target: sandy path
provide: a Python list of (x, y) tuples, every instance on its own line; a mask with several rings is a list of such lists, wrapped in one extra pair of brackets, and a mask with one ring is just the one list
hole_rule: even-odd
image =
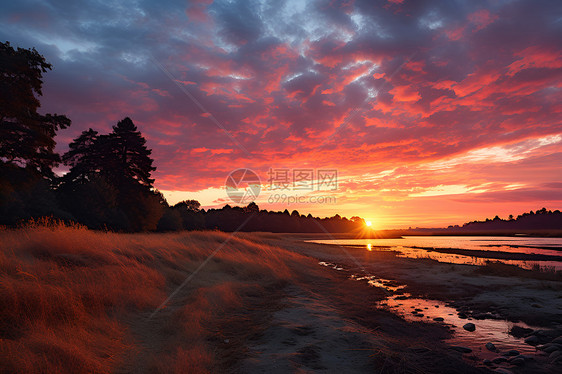
[(167, 307), (162, 309), (152, 316), (152, 311), (140, 313), (127, 321), (129, 332), (134, 340), (133, 349), (128, 351), (123, 365), (115, 371), (116, 374), (135, 373), (150, 373), (149, 361), (154, 357), (153, 355), (161, 352), (166, 344), (166, 338), (163, 333), (169, 325), (175, 313), (181, 308), (185, 306), (185, 301), (190, 292), (186, 287), (178, 293), (176, 298), (171, 301)]
[(274, 314), (270, 325), (259, 340), (249, 347), (251, 357), (242, 363), (241, 372), (248, 373), (300, 373), (313, 371), (318, 372), (373, 372), (374, 363), (371, 357), (374, 348), (370, 339), (374, 339), (372, 333), (352, 322), (344, 320), (333, 307), (329, 305), (328, 301), (316, 294), (312, 294), (295, 286), (291, 286), (287, 291), (286, 307), (278, 311)]

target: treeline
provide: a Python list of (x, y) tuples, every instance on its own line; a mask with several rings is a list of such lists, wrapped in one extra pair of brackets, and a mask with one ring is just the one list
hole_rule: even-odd
[[(329, 232), (349, 232), (364, 228), (364, 220), (358, 217), (346, 218), (338, 215), (328, 218), (317, 218), (309, 214), (305, 216), (294, 210), (290, 213), (286, 208), (283, 212), (260, 210), (256, 203), (251, 203), (245, 207), (233, 207), (227, 205), (220, 209), (199, 210), (194, 208), (199, 203), (192, 201), (178, 203), (169, 210), (167, 214), (176, 214), (181, 217), (183, 229), (201, 228), (208, 229), (218, 229), (224, 231), (235, 231), (244, 223), (241, 231), (291, 232), (298, 233), (321, 233), (325, 230)], [(167, 227), (161, 224), (159, 230), (170, 230), (179, 229), (176, 227)], [(173, 218), (169, 222), (177, 222), (177, 218)], [(167, 225), (168, 220), (164, 221)]]
[(460, 226), (449, 226), (448, 230), (473, 231), (486, 231), (491, 230), (495, 231), (502, 230), (510, 231), (515, 230), (562, 230), (562, 212), (558, 210), (548, 210), (544, 207), (534, 212), (532, 211), (516, 216), (511, 215), (506, 219), (502, 219), (497, 215), (492, 219), (489, 218), (483, 221), (472, 221)]
[[(226, 206), (221, 209), (202, 210), (198, 201), (188, 200), (170, 207), (161, 193), (154, 188), (152, 172), (156, 169), (145, 139), (130, 118), (125, 118), (117, 123), (107, 135), (92, 129), (85, 130), (69, 144), (69, 150), (61, 156), (54, 151), (56, 133), (72, 124), (65, 115), (39, 115), (42, 75), (53, 67), (34, 49), (15, 49), (7, 42), (0, 45), (0, 225), (15, 225), (26, 220), (43, 217), (51, 217), (65, 221), (74, 221), (95, 229), (108, 229), (118, 231), (161, 231), (207, 229), (234, 231), (243, 223), (242, 231), (303, 232), (347, 232), (363, 226), (364, 221), (356, 216), (351, 220), (337, 216), (323, 219), (300, 215), (297, 211), (272, 212), (260, 210), (254, 202), (243, 208)], [(69, 172), (58, 177), (52, 170), (62, 163), (69, 167)]]

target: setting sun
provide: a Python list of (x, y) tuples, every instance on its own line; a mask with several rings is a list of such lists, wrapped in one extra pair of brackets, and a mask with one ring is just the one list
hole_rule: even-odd
[(366, 226), (371, 227), (372, 226), (372, 222), (371, 221), (367, 221), (365, 222)]

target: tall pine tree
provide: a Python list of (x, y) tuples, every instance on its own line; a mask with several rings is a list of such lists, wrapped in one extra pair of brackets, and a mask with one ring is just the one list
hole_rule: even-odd
[[(111, 228), (122, 229), (130, 231), (148, 231), (155, 230), (167, 204), (160, 193), (153, 190), (154, 179), (150, 175), (155, 169), (151, 156), (151, 150), (147, 148), (146, 141), (131, 119), (127, 117), (116, 124), (109, 135), (101, 135), (91, 129), (85, 131), (70, 144), (68, 152), (63, 155), (63, 159), (71, 170), (64, 176), (62, 185), (59, 189), (62, 201), (79, 221), (98, 228), (104, 224)], [(66, 197), (71, 197), (69, 202), (63, 202)]]
[(54, 150), (56, 144), (54, 138), (58, 130), (68, 127), (71, 122), (66, 116), (54, 114), (41, 115), (37, 111), (40, 106), (39, 98), (42, 94), (43, 74), (52, 68), (51, 64), (47, 63), (44, 57), (34, 49), (29, 50), (20, 48), (14, 49), (9, 42), (0, 43), (0, 160), (6, 163), (34, 169), (44, 176), (52, 180), (55, 176), (51, 169), (59, 163), (60, 157)]
[(107, 149), (106, 155), (110, 152), (111, 156), (106, 159), (107, 165), (110, 169), (108, 170), (118, 181), (126, 183), (134, 181), (145, 187), (152, 188), (154, 181), (151, 177), (151, 173), (156, 169), (153, 165), (153, 159), (150, 158), (151, 152), (146, 146), (146, 141), (131, 119), (128, 117), (120, 121), (113, 127), (113, 131), (108, 137), (103, 147)]
[(66, 214), (59, 209), (55, 197), (50, 188), (50, 184), (56, 179), (52, 169), (60, 162), (60, 157), (55, 151), (55, 136), (58, 130), (68, 127), (71, 122), (67, 117), (55, 114), (42, 115), (37, 112), (40, 106), (39, 98), (42, 94), (43, 74), (53, 67), (34, 49), (13, 48), (9, 42), (0, 43), (0, 224), (13, 224), (26, 219), (52, 215), (62, 218), (68, 218)]
[(62, 159), (65, 164), (71, 167), (70, 172), (66, 174), (63, 178), (64, 183), (75, 182), (84, 183), (92, 179), (92, 177), (100, 172), (100, 164), (101, 156), (99, 147), (96, 143), (100, 137), (97, 131), (90, 128), (82, 132), (80, 136), (72, 141), (69, 145), (69, 151), (64, 154)]

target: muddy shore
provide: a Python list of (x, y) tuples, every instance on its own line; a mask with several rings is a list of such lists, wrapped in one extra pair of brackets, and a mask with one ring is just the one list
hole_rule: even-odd
[[(487, 362), (468, 353), (463, 354), (464, 360), (479, 368), (502, 368), (517, 372), (558, 372), (560, 363), (541, 350), (544, 344), (548, 344), (562, 334), (562, 282), (514, 276), (507, 274), (490, 274), (482, 272), (479, 266), (442, 263), (427, 259), (414, 259), (397, 257), (395, 252), (374, 250), (368, 252), (363, 248), (346, 247), (303, 242), (302, 237), (261, 237), (267, 242), (315, 258), (320, 262), (325, 261), (335, 264), (333, 272), (344, 278), (368, 274), (387, 280), (389, 288), (370, 287), (371, 291), (383, 298), (392, 295), (406, 299), (425, 298), (440, 300), (452, 307), (469, 322), (479, 324), (478, 320), (501, 319), (514, 322), (521, 322), (536, 327), (528, 331), (512, 331), (514, 335), (523, 334), (522, 338), (529, 338), (534, 343), (528, 347), (537, 353), (522, 366), (508, 363), (513, 357), (494, 363)], [(425, 326), (440, 327), (430, 323), (421, 323)], [(434, 336), (431, 340), (441, 340), (445, 338)], [(405, 286), (392, 289), (399, 285)]]

